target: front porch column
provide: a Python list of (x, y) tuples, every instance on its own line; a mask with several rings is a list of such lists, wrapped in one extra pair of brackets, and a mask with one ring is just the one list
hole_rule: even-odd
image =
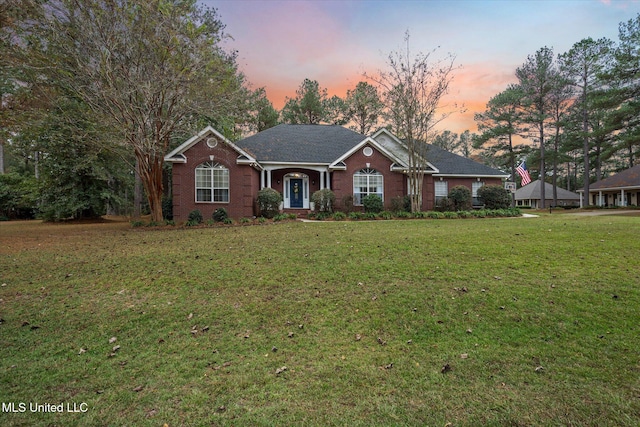
[(620, 206), (622, 207), (626, 207), (626, 202), (624, 189), (621, 189), (621, 201)]
[(330, 171), (327, 171), (326, 174), (326, 188), (330, 190), (331, 190), (331, 182)]
[(272, 188), (272, 171), (270, 170), (268, 170), (266, 171), (267, 175), (267, 186), (268, 188)]
[(599, 191), (598, 194), (598, 206), (602, 207), (604, 204), (603, 198), (602, 191)]
[(263, 189), (265, 188), (265, 170), (261, 170), (263, 171), (260, 171), (260, 188)]
[(326, 189), (325, 188), (325, 174), (327, 174), (323, 171), (321, 171), (319, 172), (320, 178), (319, 176), (320, 190)]

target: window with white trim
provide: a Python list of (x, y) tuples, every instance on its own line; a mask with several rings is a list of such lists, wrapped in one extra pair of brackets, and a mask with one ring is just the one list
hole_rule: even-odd
[(484, 187), (484, 182), (478, 181), (474, 181), (476, 182), (472, 182), (472, 202), (473, 206), (477, 206), (481, 204), (479, 199), (478, 198), (478, 191), (483, 185)]
[(443, 198), (444, 198), (448, 196), (448, 181), (435, 181), (434, 183), (435, 201), (437, 205)]
[(367, 169), (362, 169), (354, 174), (353, 181), (354, 205), (362, 206), (362, 198), (366, 197), (367, 195), (374, 194), (384, 200), (383, 195), (383, 175), (374, 169), (366, 168)]
[(229, 170), (219, 163), (207, 162), (198, 166), (195, 170), (196, 192), (196, 202), (229, 202)]

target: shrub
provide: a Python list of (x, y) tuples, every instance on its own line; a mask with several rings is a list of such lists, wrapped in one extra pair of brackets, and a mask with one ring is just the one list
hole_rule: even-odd
[(418, 211), (419, 212), (415, 212), (412, 214), (414, 218), (427, 218), (428, 216), (428, 212)]
[(443, 212), (443, 217), (446, 219), (457, 219), (458, 217), (458, 212), (448, 211), (447, 212)]
[(461, 211), (470, 209), (472, 204), (472, 195), (471, 191), (467, 186), (459, 185), (454, 187), (449, 191), (448, 198), (451, 203), (452, 211)]
[(135, 228), (141, 227), (144, 226), (144, 222), (140, 220), (135, 220), (131, 221), (131, 226)]
[(487, 212), (485, 209), (481, 209), (479, 210), (475, 210), (471, 212), (473, 217), (478, 218), (484, 218), (487, 216)]
[(344, 195), (341, 201), (342, 209), (342, 211), (346, 213), (350, 213), (354, 211), (354, 200), (352, 195)]
[(330, 214), (326, 212), (319, 212), (315, 214), (314, 219), (320, 221), (327, 219), (329, 216), (330, 218)]
[(453, 201), (447, 197), (444, 197), (438, 201), (434, 209), (439, 212), (450, 211), (454, 210), (454, 208)]
[(172, 220), (173, 218), (173, 212), (172, 197), (163, 197), (162, 200), (162, 210), (163, 218), (166, 220)]
[(434, 211), (430, 211), (426, 213), (428, 218), (436, 219), (440, 219), (444, 218), (444, 213), (442, 212)]
[(333, 215), (333, 219), (337, 221), (340, 221), (346, 219), (347, 215), (343, 212), (335, 212)]
[(363, 219), (364, 216), (363, 213), (359, 212), (349, 212), (348, 215), (349, 219), (354, 220), (359, 220)]
[(223, 222), (228, 218), (228, 214), (226, 210), (227, 209), (220, 207), (222, 208), (218, 208), (213, 212), (212, 217), (212, 219), (216, 222)]
[(389, 211), (383, 211), (378, 214), (378, 216), (381, 218), (387, 220), (389, 220), (393, 218), (393, 213)]
[[(291, 217), (290, 214), (286, 214), (282, 213), (283, 214), (278, 214), (273, 217), (274, 222), (283, 221), (283, 220), (292, 219)], [(293, 219), (295, 219), (296, 218), (295, 214), (292, 214), (294, 218)]]
[(197, 225), (203, 222), (203, 217), (200, 211), (196, 209), (196, 210), (191, 211), (188, 215), (187, 221), (187, 225), (191, 226), (196, 225)]
[(168, 226), (175, 226), (175, 221), (171, 219), (165, 219), (164, 222), (165, 225)]
[(317, 191), (313, 193), (311, 200), (315, 205), (315, 210), (322, 212), (332, 212), (335, 204), (335, 194), (329, 189), (323, 189)]
[(412, 214), (410, 212), (406, 211), (396, 211), (395, 214), (396, 218), (411, 218), (412, 216)]
[(266, 222), (267, 220), (266, 218), (261, 216), (257, 218), (258, 223), (262, 224)]
[(246, 224), (251, 222), (252, 220), (248, 218), (244, 217), (243, 217), (241, 218), (240, 218), (239, 222), (242, 224)]
[(391, 211), (396, 212), (411, 212), (411, 201), (410, 196), (407, 195), (395, 197), (391, 199)]
[(233, 224), (233, 222), (232, 218), (226, 217), (228, 218), (224, 218), (223, 223), (228, 225)]
[(486, 209), (507, 209), (511, 207), (512, 199), (511, 193), (502, 186), (500, 185), (485, 185), (478, 189), (478, 197), (484, 204)]
[(366, 212), (363, 214), (363, 218), (366, 219), (371, 220), (376, 219), (376, 216), (377, 214), (373, 212)]
[(279, 213), (280, 205), (283, 199), (281, 194), (277, 191), (271, 188), (264, 188), (258, 192), (257, 201), (258, 207), (260, 214), (266, 218), (272, 218)]
[(384, 208), (382, 199), (378, 196), (374, 194), (370, 194), (361, 199), (364, 207), (364, 211), (367, 213), (377, 213), (382, 212)]

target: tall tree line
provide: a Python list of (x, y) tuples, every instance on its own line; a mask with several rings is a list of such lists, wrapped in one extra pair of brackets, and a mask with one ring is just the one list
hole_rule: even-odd
[[(474, 147), (481, 150), (483, 156), (495, 156), (498, 166), (509, 169), (515, 178), (515, 165), (525, 159), (541, 180), (550, 179), (554, 189), (553, 204), (557, 204), (557, 185), (561, 179), (569, 189), (575, 190), (581, 184), (585, 206), (589, 205), (589, 184), (603, 177), (604, 170), (616, 171), (634, 166), (640, 149), (640, 104), (637, 99), (640, 91), (640, 14), (635, 18), (620, 24), (618, 44), (606, 38), (596, 40), (587, 38), (575, 43), (569, 50), (556, 56), (551, 48), (545, 47), (528, 56), (526, 62), (514, 71), (518, 81), (493, 97), (487, 104), (485, 111), (474, 115), (480, 132), (474, 141)], [(541, 201), (544, 208), (545, 193), (541, 186)]]
[[(201, 7), (193, 0), (16, 0), (2, 3), (0, 37), (3, 53), (0, 65), (0, 87), (2, 94), (0, 145), (3, 149), (10, 145), (10, 163), (20, 161), (38, 171), (45, 169), (46, 174), (35, 173), (40, 182), (41, 206), (51, 205), (52, 201), (65, 202), (51, 218), (62, 218), (104, 211), (104, 204), (114, 203), (113, 190), (121, 186), (128, 187), (134, 173), (140, 177), (153, 221), (162, 221), (164, 155), (175, 145), (204, 124), (214, 124), (230, 138), (236, 138), (244, 128), (259, 128), (271, 119), (263, 90), (250, 91), (236, 63), (236, 53), (223, 50), (222, 43), (227, 36), (215, 10)], [(79, 170), (87, 173), (83, 182), (92, 181), (92, 185), (74, 193), (78, 197), (47, 197), (47, 188), (56, 188), (55, 177), (79, 175)], [(0, 150), (0, 162), (5, 165), (4, 150)]]

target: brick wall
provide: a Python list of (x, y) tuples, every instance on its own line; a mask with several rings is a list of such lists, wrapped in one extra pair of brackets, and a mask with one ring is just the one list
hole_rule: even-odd
[[(206, 220), (210, 219), (213, 212), (218, 208), (222, 207), (226, 209), (230, 217), (236, 219), (244, 217), (252, 217), (254, 214), (255, 196), (260, 184), (258, 170), (248, 165), (240, 165), (236, 164), (238, 153), (223, 142), (219, 142), (215, 148), (210, 148), (203, 139), (187, 150), (184, 154), (187, 159), (187, 163), (173, 163), (173, 209), (174, 219), (177, 223), (186, 221), (189, 213), (193, 210), (198, 209)], [(195, 187), (195, 168), (204, 162), (211, 161), (218, 163), (229, 169), (229, 203), (196, 202)]]

